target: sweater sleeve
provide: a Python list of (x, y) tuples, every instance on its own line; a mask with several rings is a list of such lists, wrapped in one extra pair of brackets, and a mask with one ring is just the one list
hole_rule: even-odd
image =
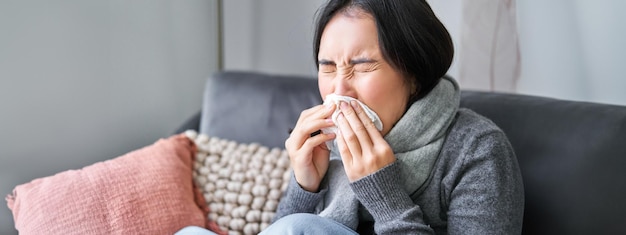
[[(443, 187), (439, 196), (442, 200), (442, 216), (447, 218), (447, 234), (520, 234), (522, 225), (524, 203), (522, 177), (512, 147), (501, 131), (493, 131), (473, 138), (467, 142), (463, 143), (464, 147), (459, 146), (462, 150), (456, 152), (458, 156), (450, 168), (443, 166), (437, 166), (447, 168), (445, 178), (439, 183)], [(434, 232), (425, 220), (422, 208), (411, 200), (410, 196), (405, 192), (400, 184), (398, 163), (396, 162), (370, 175), (351, 183), (352, 189), (365, 208), (371, 213), (375, 220), (374, 229), (377, 234), (434, 234)]]
[(287, 188), (284, 193), (279, 203), (273, 222), (285, 216), (296, 213), (313, 213), (316, 207), (322, 200), (327, 189), (325, 188), (321, 189), (319, 193), (314, 193), (304, 190), (297, 182), (292, 172)]
[(477, 137), (470, 145), (467, 152), (459, 159), (463, 162), (458, 164), (459, 168), (455, 170), (457, 174), (448, 181), (450, 187), (448, 217), (448, 234), (520, 234), (522, 225), (524, 202), (522, 179), (518, 164), (511, 146), (502, 132), (492, 132)]
[(375, 221), (374, 227), (376, 234), (434, 234), (434, 232), (429, 226), (424, 223), (422, 210), (413, 202), (408, 194), (399, 183), (404, 181), (399, 179), (399, 166), (396, 161), (373, 174), (362, 178), (350, 184), (358, 199), (363, 205), (372, 215)]

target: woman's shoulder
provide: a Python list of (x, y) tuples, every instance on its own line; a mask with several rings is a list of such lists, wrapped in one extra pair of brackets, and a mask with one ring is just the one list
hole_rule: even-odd
[(461, 108), (457, 113), (454, 121), (447, 135), (445, 143), (443, 147), (444, 152), (448, 152), (447, 156), (468, 156), (468, 153), (481, 149), (485, 150), (490, 149), (494, 150), (503, 148), (507, 149), (511, 148), (510, 143), (505, 134), (496, 124), (489, 119), (469, 109)]
[(448, 133), (439, 157), (434, 175), (440, 181), (446, 181), (445, 185), (453, 188), (458, 179), (468, 174), (482, 174), (499, 168), (498, 172), (518, 172), (519, 170), (516, 166), (516, 159), (514, 151), (504, 132), (488, 118), (484, 117), (469, 109), (459, 109), (454, 122)]
[(464, 108), (460, 108), (457, 113), (454, 121), (448, 133), (448, 139), (453, 138), (461, 138), (466, 141), (469, 140), (466, 138), (476, 138), (483, 137), (486, 135), (491, 135), (500, 136), (506, 140), (506, 137), (504, 133), (494, 122), (487, 118), (477, 113), (470, 109)]

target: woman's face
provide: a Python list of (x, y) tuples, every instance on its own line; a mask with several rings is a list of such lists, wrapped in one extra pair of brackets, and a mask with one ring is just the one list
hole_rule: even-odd
[(384, 59), (379, 46), (377, 31), (375, 23), (371, 15), (359, 11), (349, 10), (345, 13), (341, 12), (335, 15), (326, 26), (321, 37), (318, 59), (319, 70), (318, 75), (318, 81), (320, 93), (323, 98), (332, 93), (355, 98), (366, 104), (381, 118), (383, 125), (382, 135), (385, 136), (406, 111), (406, 107), (411, 90), (410, 86), (405, 80), (400, 72), (395, 69)]

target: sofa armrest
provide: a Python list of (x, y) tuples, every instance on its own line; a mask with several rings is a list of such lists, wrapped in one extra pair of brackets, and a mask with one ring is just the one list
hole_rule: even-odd
[(198, 111), (190, 117), (182, 124), (179, 126), (173, 134), (178, 134), (188, 130), (193, 130), (198, 131), (200, 126), (201, 112), (202, 111)]

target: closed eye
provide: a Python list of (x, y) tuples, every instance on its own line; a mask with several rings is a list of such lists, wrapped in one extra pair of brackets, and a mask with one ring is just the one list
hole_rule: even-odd
[(318, 61), (319, 69), (320, 72), (325, 73), (331, 73), (336, 71), (336, 63), (332, 61), (328, 60), (323, 60), (323, 59)]
[(379, 68), (380, 63), (379, 62), (373, 59), (362, 58), (360, 59), (351, 60), (350, 63), (354, 66), (354, 70), (357, 72), (371, 72)]

